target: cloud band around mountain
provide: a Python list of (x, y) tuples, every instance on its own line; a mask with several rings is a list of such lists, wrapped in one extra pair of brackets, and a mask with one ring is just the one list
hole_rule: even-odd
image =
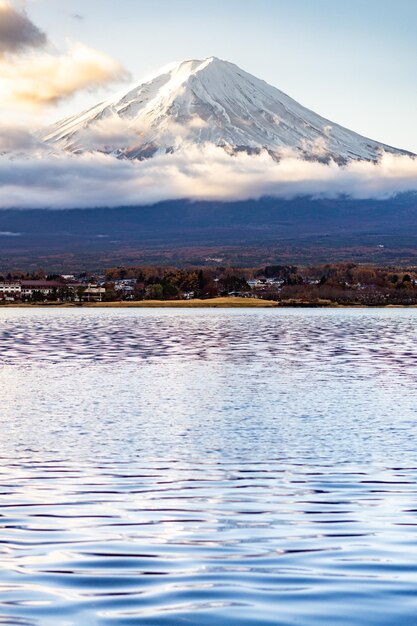
[(404, 192), (417, 191), (417, 159), (406, 156), (383, 155), (379, 163), (360, 161), (344, 166), (308, 161), (289, 156), (277, 163), (267, 154), (252, 156), (245, 154), (230, 156), (221, 148), (206, 146), (172, 154), (162, 155), (143, 161), (131, 161), (96, 152), (79, 156), (62, 153), (51, 155), (44, 149), (37, 152), (29, 159), (17, 155), (0, 157), (0, 208), (39, 208), (52, 209), (133, 206), (147, 205), (165, 200), (178, 199), (228, 201), (259, 198), (265, 196), (288, 198), (303, 195), (333, 198), (345, 195), (357, 199), (377, 198), (385, 199)]

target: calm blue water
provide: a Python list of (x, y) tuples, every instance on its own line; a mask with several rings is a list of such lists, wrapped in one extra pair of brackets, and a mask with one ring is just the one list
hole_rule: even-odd
[(296, 626), (351, 625), (399, 626), (417, 624), (417, 310), (52, 310), (4, 309), (0, 311), (0, 624), (22, 626), (113, 626), (148, 625), (243, 626), (292, 625)]

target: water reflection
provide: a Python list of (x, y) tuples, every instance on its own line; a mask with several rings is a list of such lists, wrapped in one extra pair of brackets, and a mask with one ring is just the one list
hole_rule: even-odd
[(333, 311), (213, 311), (9, 310), (0, 311), (0, 624), (114, 626), (135, 624), (256, 625), (413, 624), (416, 616), (417, 463), (415, 381), (417, 310)]

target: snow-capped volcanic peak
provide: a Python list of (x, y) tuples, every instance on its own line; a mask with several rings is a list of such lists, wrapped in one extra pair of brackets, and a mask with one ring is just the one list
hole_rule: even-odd
[(361, 159), (378, 160), (383, 151), (398, 153), (402, 151), (366, 138), (325, 119), (304, 107), (282, 92), (242, 70), (234, 64), (211, 57), (204, 60), (184, 61), (153, 79), (135, 87), (123, 95), (112, 98), (80, 114), (64, 120), (45, 129), (40, 135), (43, 140), (73, 152), (81, 152), (97, 150), (129, 158), (147, 158), (159, 153), (173, 152), (193, 145), (212, 144), (223, 147), (232, 154), (241, 151), (256, 153), (266, 150), (277, 159), (290, 150), (304, 158), (328, 161), (332, 159), (339, 163)]

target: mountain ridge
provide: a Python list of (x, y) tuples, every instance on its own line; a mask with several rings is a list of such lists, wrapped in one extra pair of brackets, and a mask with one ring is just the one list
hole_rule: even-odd
[(0, 211), (0, 263), (2, 267), (35, 270), (41, 267), (67, 273), (75, 268), (80, 271), (88, 267), (109, 267), (127, 264), (196, 265), (203, 263), (206, 257), (222, 257), (222, 264), (248, 266), (260, 263), (323, 263), (338, 261), (349, 261), (390, 265), (395, 263), (417, 265), (417, 194), (408, 193), (389, 200), (318, 199), (306, 196), (290, 199), (267, 198), (230, 203), (199, 201), (166, 201), (148, 206), (92, 209), (65, 209), (55, 210), (33, 209)]

